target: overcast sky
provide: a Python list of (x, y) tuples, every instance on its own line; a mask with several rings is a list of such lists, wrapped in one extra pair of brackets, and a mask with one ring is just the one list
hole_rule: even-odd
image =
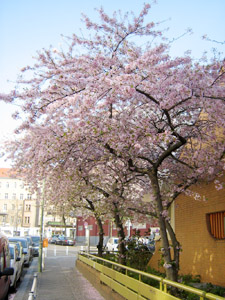
[[(84, 13), (94, 20), (98, 20), (98, 15), (95, 8), (103, 7), (107, 13), (111, 15), (113, 11), (120, 9), (123, 12), (132, 11), (138, 14), (142, 8), (144, 2), (148, 3), (150, 1), (130, 0), (30, 0), (0, 0), (0, 93), (7, 92), (12, 88), (21, 68), (34, 63), (33, 58), (38, 50), (43, 48), (47, 48), (51, 45), (56, 48), (63, 44), (63, 40), (61, 34), (69, 36), (74, 32), (78, 34), (85, 28), (81, 20), (81, 13)], [(218, 43), (225, 41), (225, 20), (224, 16), (225, 8), (225, 0), (158, 0), (157, 4), (153, 4), (146, 21), (164, 21), (161, 28), (170, 28), (166, 35), (171, 39), (176, 38), (184, 33), (187, 28), (192, 28), (193, 34), (182, 38), (173, 43), (171, 50), (171, 56), (180, 56), (187, 50), (192, 50), (192, 57), (199, 58), (205, 50), (212, 54), (211, 49), (215, 48), (225, 54), (225, 45)], [(11, 117), (12, 112), (15, 110), (15, 106), (0, 102), (0, 142), (11, 137), (16, 124)], [(207, 42), (201, 38), (206, 34), (210, 38), (216, 42)], [(5, 163), (3, 159), (0, 159), (0, 167), (9, 167), (10, 163)]]

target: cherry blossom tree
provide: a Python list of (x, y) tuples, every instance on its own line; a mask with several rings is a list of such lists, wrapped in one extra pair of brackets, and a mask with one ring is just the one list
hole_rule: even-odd
[[(25, 67), (23, 73), (33, 74), (18, 81), (19, 88), (8, 95), (1, 95), (2, 100), (20, 102), (27, 117), (17, 131), (25, 136), (21, 139), (12, 143), (10, 152), (16, 163), (16, 168), (28, 169), (30, 179), (37, 188), (39, 180), (48, 176), (63, 167), (62, 178), (65, 174), (67, 180), (82, 169), (84, 178), (89, 178), (90, 171), (95, 169), (91, 176), (98, 182), (91, 181), (92, 186), (108, 193), (108, 203), (114, 204), (115, 195), (118, 191), (118, 182), (109, 170), (113, 165), (122, 166), (123, 174), (132, 174), (137, 179), (139, 175), (144, 178), (140, 196), (148, 192), (152, 200), (144, 214), (155, 215), (159, 222), (166, 273), (169, 279), (178, 280), (180, 244), (169, 222), (168, 209), (180, 193), (189, 191), (191, 185), (202, 180), (215, 180), (224, 170), (224, 104), (225, 80), (224, 61), (214, 58), (210, 61), (203, 59), (196, 62), (186, 55), (172, 59), (169, 55), (169, 45), (160, 41), (154, 45), (150, 43), (142, 47), (135, 43), (135, 38), (156, 40), (162, 36), (161, 31), (156, 31), (154, 23), (144, 23), (151, 5), (146, 4), (138, 17), (113, 13), (113, 17), (109, 17), (103, 9), (99, 9), (100, 23), (94, 23), (87, 16), (83, 16), (86, 26), (93, 34), (92, 38), (80, 38), (75, 34), (67, 40), (70, 46), (67, 52), (51, 48), (39, 52), (34, 67)], [(134, 197), (129, 211), (135, 211), (133, 203), (142, 204), (141, 197)], [(122, 197), (117, 197), (116, 204), (125, 203)], [(106, 175), (103, 181), (101, 169), (104, 165)], [(173, 252), (172, 256), (169, 239), (171, 240)], [(98, 171), (101, 175), (97, 181), (96, 176)], [(110, 189), (104, 189), (110, 181)], [(136, 211), (141, 212), (141, 208), (136, 207)], [(222, 187), (219, 181), (215, 185)], [(103, 186), (98, 185), (102, 180)]]

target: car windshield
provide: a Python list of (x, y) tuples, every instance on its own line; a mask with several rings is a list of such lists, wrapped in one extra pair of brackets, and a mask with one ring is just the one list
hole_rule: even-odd
[(15, 241), (13, 242), (20, 241), (22, 244), (23, 248), (27, 248), (27, 241), (24, 239), (9, 239), (9, 241)]
[(33, 242), (37, 242), (35, 243), (40, 242), (40, 237), (38, 236), (32, 236), (32, 238)]
[(118, 244), (118, 239), (114, 239), (114, 244)]
[(40, 241), (40, 237), (38, 236), (32, 236), (32, 240), (35, 245), (39, 245)]

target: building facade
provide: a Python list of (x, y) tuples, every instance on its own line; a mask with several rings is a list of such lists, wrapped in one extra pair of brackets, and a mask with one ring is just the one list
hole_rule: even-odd
[[(37, 199), (36, 195), (31, 193), (28, 187), (21, 178), (17, 178), (11, 173), (11, 169), (7, 168), (0, 168), (0, 230), (8, 236), (17, 235), (23, 236), (26, 235), (40, 235), (40, 224), (43, 223), (43, 236), (48, 237), (57, 234), (63, 234), (67, 236), (75, 238), (80, 243), (86, 242), (88, 237), (91, 245), (98, 245), (99, 235), (98, 227), (94, 217), (89, 217), (86, 219), (75, 215), (76, 213), (72, 211), (68, 211), (62, 206), (53, 205), (48, 203), (47, 199), (44, 199), (43, 212), (43, 222), (41, 219), (42, 203), (41, 199)], [(126, 236), (131, 236), (138, 231), (140, 232), (140, 236), (145, 236), (151, 227), (151, 233), (156, 232), (158, 235), (158, 229), (157, 225), (153, 226), (148, 223), (140, 224), (127, 221), (124, 226)], [(117, 236), (117, 230), (115, 224), (109, 220), (105, 220), (103, 224), (104, 232), (105, 244), (110, 237)]]
[[(10, 168), (0, 168), (0, 228), (2, 232), (9, 236), (16, 235), (24, 236), (25, 235), (40, 235), (40, 230), (42, 203), (41, 199), (37, 199), (36, 195), (31, 193), (28, 187), (21, 178), (18, 178), (13, 175)], [(46, 200), (43, 209), (43, 236), (49, 237), (55, 234), (64, 234), (68, 236), (75, 237), (76, 233), (76, 223), (74, 216), (67, 215), (63, 212), (63, 208), (50, 205), (49, 206)]]
[(18, 178), (11, 174), (11, 169), (7, 168), (0, 168), (0, 227), (2, 232), (8, 235), (16, 235), (39, 234), (39, 215), (40, 207), (38, 199), (30, 193), (29, 189), (21, 178)]
[[(224, 188), (217, 191), (214, 181), (210, 183), (203, 183), (193, 186), (193, 190), (202, 196), (199, 200), (183, 195), (177, 199), (175, 210), (175, 229), (177, 237), (182, 246), (180, 265), (180, 273), (187, 274), (200, 275), (202, 282), (208, 282), (225, 287), (225, 193)], [(225, 184), (225, 177), (221, 178), (218, 179)]]
[[(85, 219), (81, 217), (77, 217), (76, 232), (76, 241), (81, 242), (87, 243), (87, 240), (89, 240), (90, 245), (97, 246), (99, 239), (99, 232), (97, 223), (95, 217), (89, 217)], [(149, 223), (132, 223), (128, 220), (124, 225), (124, 230), (126, 237), (130, 237), (138, 232), (139, 232), (140, 236), (144, 236), (149, 235), (150, 232), (156, 234), (156, 236), (159, 236), (159, 227), (153, 226)], [(113, 221), (109, 220), (105, 220), (103, 223), (104, 237), (104, 246), (110, 237), (118, 237), (118, 232), (116, 226)]]

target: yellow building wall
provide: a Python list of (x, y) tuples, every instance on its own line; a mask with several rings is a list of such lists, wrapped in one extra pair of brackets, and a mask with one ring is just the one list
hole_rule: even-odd
[[(196, 200), (189, 196), (181, 195), (176, 201), (174, 206), (175, 214), (173, 222), (175, 225), (175, 231), (177, 238), (183, 249), (180, 255), (180, 269), (179, 274), (184, 274), (201, 275), (201, 282), (210, 282), (216, 285), (225, 286), (225, 239), (219, 240), (214, 239), (210, 234), (207, 227), (206, 214), (225, 210), (225, 189), (217, 191), (213, 182), (209, 183), (204, 183), (193, 186), (192, 190), (206, 197), (206, 201), (200, 200)], [(155, 253), (149, 263), (150, 266), (156, 269), (159, 269), (158, 265), (160, 258), (160, 242), (158, 242)], [(223, 178), (218, 178), (225, 183), (225, 177)], [(164, 269), (160, 268), (161, 272)]]
[(176, 200), (175, 209), (175, 230), (178, 241), (181, 243), (183, 250), (181, 253), (180, 262), (180, 273), (185, 274), (201, 275), (201, 282), (209, 282), (223, 286), (225, 286), (225, 240), (217, 240), (212, 237), (207, 228), (206, 215), (208, 213), (216, 212), (225, 210), (225, 190), (223, 189), (217, 191), (214, 182), (209, 183), (204, 183), (194, 186), (193, 190), (206, 197), (206, 201), (196, 200), (191, 197), (183, 195)]

